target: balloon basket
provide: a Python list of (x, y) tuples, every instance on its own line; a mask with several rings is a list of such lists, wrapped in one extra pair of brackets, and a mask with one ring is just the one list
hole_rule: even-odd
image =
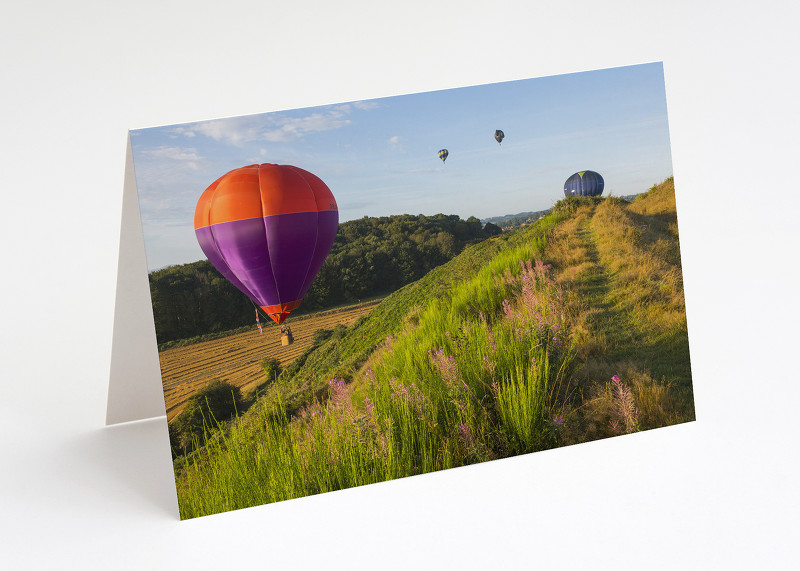
[(281, 335), (281, 345), (283, 346), (287, 346), (293, 343), (293, 338), (289, 335), (285, 333)]

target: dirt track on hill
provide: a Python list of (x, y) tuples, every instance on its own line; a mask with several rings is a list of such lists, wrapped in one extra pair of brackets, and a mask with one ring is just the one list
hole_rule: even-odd
[(241, 388), (243, 392), (250, 390), (266, 379), (259, 363), (266, 357), (278, 358), (282, 367), (289, 364), (311, 345), (314, 332), (320, 329), (332, 329), (339, 324), (349, 326), (376, 306), (381, 300), (370, 302), (293, 319), (289, 322), (294, 338), (294, 343), (285, 347), (281, 345), (279, 326), (271, 321), (263, 329), (263, 334), (259, 334), (254, 325), (253, 331), (218, 339), (165, 350), (159, 353), (163, 387), (168, 421), (176, 417), (183, 409), (189, 398), (198, 390), (216, 378), (225, 381)]

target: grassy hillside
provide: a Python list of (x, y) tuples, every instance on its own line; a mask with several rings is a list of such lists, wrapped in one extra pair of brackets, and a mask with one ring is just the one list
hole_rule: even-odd
[(287, 370), (253, 408), (215, 436), (191, 460), (176, 461), (180, 511), (185, 518), (375, 482), (693, 420), (694, 414), (673, 183), (671, 178), (631, 203), (618, 199), (565, 199), (534, 226), (486, 240), (385, 299), (376, 309), (349, 329), (340, 329)]

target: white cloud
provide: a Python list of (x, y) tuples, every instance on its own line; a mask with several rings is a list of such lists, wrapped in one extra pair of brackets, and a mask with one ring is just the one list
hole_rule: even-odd
[(263, 131), (260, 138), (268, 141), (275, 142), (287, 141), (299, 138), (308, 133), (318, 132), (337, 129), (350, 124), (351, 120), (345, 117), (346, 113), (338, 109), (333, 109), (326, 112), (317, 112), (307, 116), (298, 118), (287, 118), (276, 128)]
[(299, 139), (307, 134), (341, 128), (351, 123), (347, 116), (352, 110), (351, 105), (345, 104), (314, 111), (307, 115), (299, 117), (292, 117), (282, 113), (273, 113), (256, 116), (235, 117), (194, 123), (189, 125), (176, 127), (173, 132), (182, 136), (191, 137), (198, 135), (204, 135), (215, 140), (236, 146), (255, 141), (284, 142)]
[(398, 152), (405, 154), (405, 150), (403, 144), (404, 138), (398, 135), (396, 135), (391, 137), (386, 141), (388, 146), (391, 151)]
[(213, 120), (191, 124), (190, 126), (177, 128), (184, 130), (183, 134), (189, 136), (196, 134), (201, 134), (218, 141), (223, 141), (238, 146), (244, 143), (258, 139), (261, 128), (262, 127), (246, 117)]
[(156, 160), (162, 159), (180, 162), (192, 170), (198, 169), (198, 162), (201, 158), (197, 153), (196, 149), (192, 148), (185, 148), (164, 146), (160, 146), (155, 148), (142, 150), (141, 154), (152, 158)]
[(380, 107), (378, 103), (374, 101), (357, 101), (352, 103), (353, 107), (354, 107), (360, 110), (371, 110)]
[(438, 172), (442, 171), (444, 167), (435, 167), (437, 168), (414, 169), (410, 169), (402, 172), (409, 174), (422, 174)]

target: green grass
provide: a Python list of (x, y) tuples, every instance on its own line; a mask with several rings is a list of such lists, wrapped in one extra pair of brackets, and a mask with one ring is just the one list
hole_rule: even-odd
[(348, 328), (341, 328), (285, 371), (248, 412), (208, 438), (207, 445), (186, 461), (175, 461), (181, 517), (192, 517), (465, 465), (694, 419), (681, 280), (676, 280), (676, 238), (664, 185), (631, 204), (618, 199), (564, 200), (533, 227), (484, 241), (387, 298), (367, 316)]

